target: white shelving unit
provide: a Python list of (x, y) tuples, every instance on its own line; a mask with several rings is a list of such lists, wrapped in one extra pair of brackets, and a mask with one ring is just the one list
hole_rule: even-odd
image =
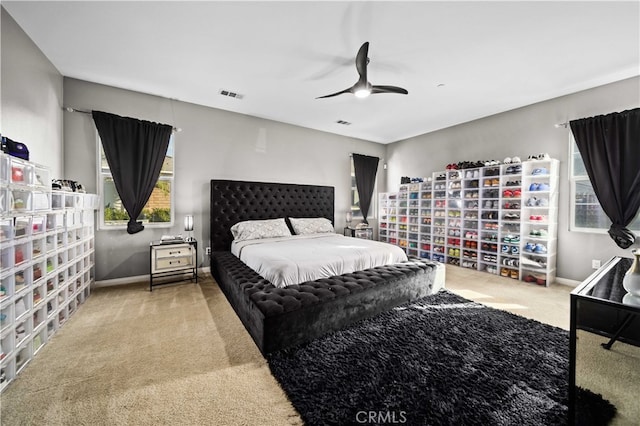
[(463, 178), (463, 182), (462, 186), (463, 190), (462, 199), (463, 216), (462, 229), (462, 255), (461, 266), (467, 268), (474, 269), (478, 269), (479, 232), (480, 190), (479, 186), (480, 178), (480, 169), (467, 169), (461, 171)]
[(489, 166), (474, 169), (452, 170), (433, 173), (431, 179), (421, 183), (401, 185), (399, 191), (380, 194), (380, 240), (403, 247), (409, 255), (478, 270), (540, 285), (550, 285), (556, 278), (558, 193), (559, 161), (554, 159), (526, 161), (521, 163)]
[(430, 179), (425, 182), (420, 183), (420, 209), (419, 214), (420, 234), (419, 258), (431, 259), (432, 241), (432, 208), (433, 186), (433, 181)]
[(381, 193), (379, 197), (380, 206), (379, 237), (380, 241), (387, 242), (396, 245), (398, 244), (397, 239), (397, 213), (398, 193)]
[(455, 170), (450, 170), (445, 174), (447, 175), (446, 186), (446, 238), (445, 255), (446, 263), (451, 264), (456, 266), (460, 266), (461, 249), (462, 221), (462, 175), (461, 171)]
[(523, 166), (522, 187), (523, 187), (522, 220), (521, 271), (523, 281), (534, 282), (541, 285), (547, 285), (555, 280), (556, 276), (557, 242), (557, 233), (559, 161), (554, 159), (525, 162)]
[(93, 281), (94, 251), (94, 211), (98, 206), (98, 197), (92, 194), (86, 194), (51, 191), (49, 170), (45, 167), (0, 153), (0, 391), (4, 390), (85, 300), (90, 295), (90, 286)]
[(432, 260), (445, 263), (446, 244), (447, 234), (446, 226), (447, 212), (447, 181), (446, 172), (433, 172), (432, 215)]
[(522, 164), (511, 164), (509, 165), (502, 165), (500, 169), (500, 190), (499, 195), (500, 199), (499, 214), (499, 238), (500, 244), (498, 248), (499, 264), (499, 271), (501, 276), (516, 279), (520, 279), (519, 260), (520, 256), (521, 234), (521, 230), (522, 168)]

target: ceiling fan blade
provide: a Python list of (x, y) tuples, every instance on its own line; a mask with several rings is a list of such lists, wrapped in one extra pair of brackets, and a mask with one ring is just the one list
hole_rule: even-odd
[(371, 89), (371, 93), (373, 94), (382, 93), (387, 93), (408, 94), (408, 91), (406, 89), (394, 86), (377, 85), (373, 85)]
[(348, 93), (353, 93), (353, 87), (346, 89), (335, 93), (318, 97), (315, 99), (327, 98), (332, 97), (343, 94)]
[(356, 61), (356, 66), (358, 73), (360, 77), (359, 82), (366, 84), (367, 82), (367, 74), (368, 54), (369, 42), (365, 42), (360, 48), (357, 54)]

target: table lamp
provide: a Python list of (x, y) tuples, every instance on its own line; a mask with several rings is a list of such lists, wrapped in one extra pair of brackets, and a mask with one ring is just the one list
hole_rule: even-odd
[(184, 221), (184, 230), (188, 232), (189, 236), (187, 237), (186, 241), (194, 241), (194, 239), (192, 235), (191, 234), (194, 228), (194, 220), (193, 215), (186, 215)]

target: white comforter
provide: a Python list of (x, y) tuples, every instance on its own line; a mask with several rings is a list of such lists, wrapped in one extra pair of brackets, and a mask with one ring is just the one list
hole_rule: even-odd
[(288, 237), (259, 239), (233, 242), (231, 248), (232, 253), (263, 277), (278, 287), (310, 281), (325, 277), (340, 275), (379, 266), (406, 261), (408, 257), (400, 247), (381, 242), (343, 236), (338, 234), (325, 234), (299, 235)]

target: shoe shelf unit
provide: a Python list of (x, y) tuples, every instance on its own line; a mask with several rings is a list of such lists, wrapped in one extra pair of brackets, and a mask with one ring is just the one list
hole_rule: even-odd
[(408, 225), (407, 227), (408, 219), (408, 186), (401, 186), (398, 196), (398, 201), (397, 230), (398, 238), (397, 236), (398, 245), (406, 251), (407, 251), (408, 247)]
[(98, 206), (97, 195), (52, 191), (50, 185), (51, 179), (49, 170), (45, 167), (0, 153), (0, 391), (4, 390), (25, 367), (89, 295), (93, 277), (94, 255), (94, 211)]
[(432, 225), (432, 207), (433, 185), (432, 181), (428, 181), (420, 183), (420, 208), (418, 220), (420, 224), (419, 233), (420, 244), (419, 246), (418, 257), (425, 258), (430, 258), (432, 247), (432, 237), (431, 233)]
[(480, 195), (479, 180), (480, 169), (468, 169), (460, 172), (463, 176), (462, 189), (463, 187), (462, 204), (463, 209), (462, 248), (462, 253), (461, 266), (467, 268), (474, 269), (478, 268), (478, 250), (479, 231), (479, 209)]
[(381, 193), (379, 198), (380, 202), (379, 236), (380, 241), (386, 242), (391, 244), (398, 245), (397, 234), (397, 213), (398, 193)]
[(421, 182), (400, 185), (399, 191), (380, 194), (380, 240), (403, 247), (409, 255), (543, 285), (551, 284), (556, 278), (559, 161), (554, 159), (544, 159), (512, 164), (501, 164), (477, 168), (436, 172)]
[(446, 220), (446, 262), (456, 266), (460, 266), (461, 245), (462, 225), (462, 181), (461, 172), (457, 170), (450, 170), (446, 172), (447, 178), (447, 194), (446, 205), (447, 209)]
[(494, 274), (498, 273), (498, 262), (499, 220), (500, 190), (499, 167), (495, 166), (481, 168), (480, 173), (482, 177), (479, 207), (480, 225), (479, 231), (480, 237), (480, 255), (479, 270)]
[(499, 235), (499, 270), (501, 276), (508, 277), (515, 279), (520, 279), (520, 271), (519, 267), (520, 259), (521, 229), (521, 203), (522, 193), (521, 186), (522, 164), (516, 164), (514, 165), (502, 165), (500, 169), (500, 189), (499, 193), (500, 201), (500, 207), (499, 214), (500, 218)]
[(447, 208), (447, 180), (445, 172), (434, 174), (432, 202), (433, 207), (432, 242), (432, 255), (430, 259), (445, 263), (446, 246), (445, 245), (447, 232), (446, 228)]
[(522, 221), (522, 244), (521, 269), (524, 281), (533, 282), (540, 284), (553, 282), (556, 278), (557, 236), (559, 162), (555, 160), (540, 160), (533, 162), (525, 162), (523, 166), (523, 173), (522, 182), (523, 186)]
[(420, 233), (420, 183), (413, 183), (408, 185), (407, 231), (407, 249), (406, 251), (408, 255), (416, 257), (419, 255)]

